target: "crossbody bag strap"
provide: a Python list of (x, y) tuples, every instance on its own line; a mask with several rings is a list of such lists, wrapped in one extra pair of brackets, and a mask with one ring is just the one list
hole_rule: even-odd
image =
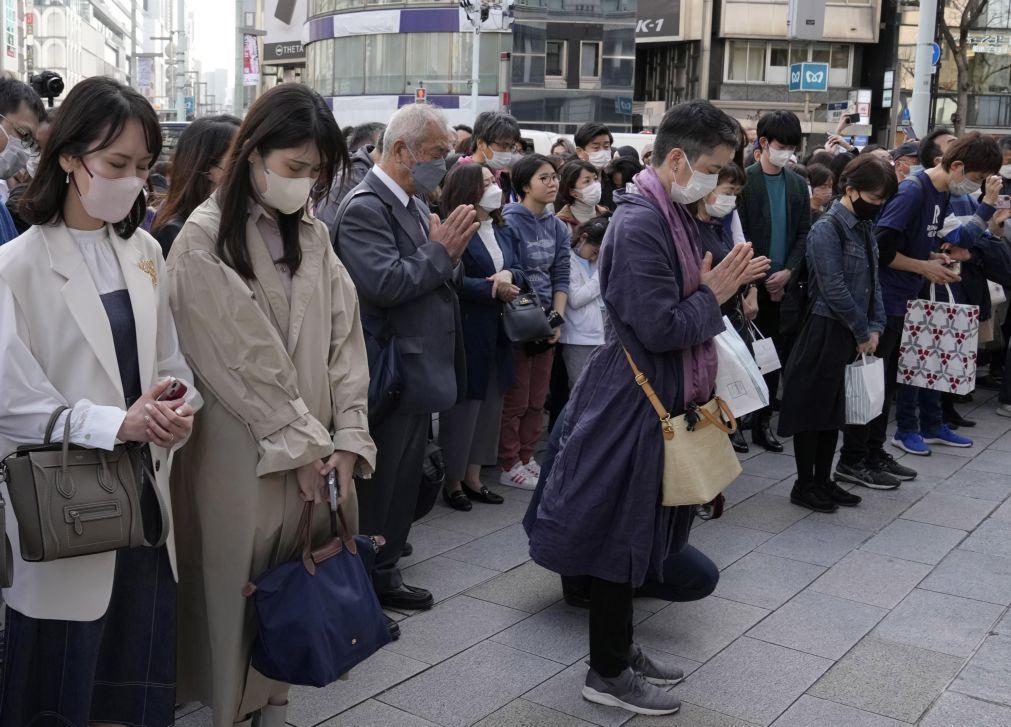
[(664, 438), (668, 440), (673, 439), (675, 433), (670, 413), (666, 410), (645, 374), (640, 371), (634, 362), (628, 350), (623, 348), (627, 360), (632, 370), (636, 384), (641, 388), (653, 407), (660, 420)]

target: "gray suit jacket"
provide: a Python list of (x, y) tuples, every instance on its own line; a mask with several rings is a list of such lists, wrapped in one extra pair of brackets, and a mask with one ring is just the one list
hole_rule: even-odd
[(451, 408), (466, 392), (466, 371), (459, 303), (456, 288), (463, 266), (454, 267), (443, 246), (428, 239), (428, 206), (417, 197), (413, 200), (420, 214), (413, 216), (374, 172), (370, 170), (361, 183), (345, 198), (336, 216), (336, 252), (348, 270), (356, 286), (360, 300), (363, 326), (371, 364), (379, 348), (376, 338), (390, 334), (395, 335), (401, 359), (404, 387), (399, 409), (408, 413), (442, 412)]

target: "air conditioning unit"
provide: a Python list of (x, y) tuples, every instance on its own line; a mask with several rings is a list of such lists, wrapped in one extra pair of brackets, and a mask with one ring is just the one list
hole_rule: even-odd
[(787, 37), (791, 39), (799, 39), (816, 41), (823, 39), (826, 0), (789, 0), (787, 20)]

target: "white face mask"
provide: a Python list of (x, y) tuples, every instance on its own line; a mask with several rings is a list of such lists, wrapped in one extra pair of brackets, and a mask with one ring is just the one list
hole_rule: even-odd
[(492, 184), (485, 190), (478, 205), (487, 212), (492, 212), (502, 207), (502, 190), (497, 184)]
[(768, 157), (770, 162), (777, 167), (782, 168), (791, 161), (791, 158), (794, 154), (793, 150), (787, 149), (776, 149), (769, 146), (763, 151)]
[(4, 149), (0, 153), (0, 179), (6, 179), (14, 176), (19, 172), (27, 167), (28, 163), (29, 153), (20, 138), (10, 136), (2, 126), (0, 126), (0, 132), (2, 130), (7, 138), (7, 143)]
[(595, 207), (601, 199), (602, 189), (600, 181), (596, 181), (579, 191), (579, 198), (576, 202), (591, 207)]
[(708, 214), (713, 217), (722, 219), (734, 211), (736, 207), (736, 197), (733, 195), (718, 195), (714, 203), (705, 202), (705, 207)]
[(1006, 179), (1011, 179), (1011, 164), (1002, 165), (999, 171), (1000, 176)]
[(709, 195), (718, 185), (718, 174), (705, 174), (694, 170), (686, 158), (685, 162), (692, 171), (692, 175), (687, 185), (683, 186), (679, 185), (675, 179), (671, 186), (671, 196), (674, 202), (682, 204), (691, 204)]
[(604, 168), (612, 159), (612, 152), (606, 148), (598, 151), (590, 153), (588, 156), (590, 162), (595, 168), (600, 169)]
[(311, 177), (289, 178), (282, 177), (272, 172), (264, 166), (264, 170), (266, 177), (266, 191), (261, 194), (262, 202), (267, 206), (283, 214), (293, 214), (306, 206), (314, 181)]
[(981, 188), (981, 184), (966, 178), (957, 181), (953, 180), (949, 182), (949, 191), (952, 195), (959, 196), (964, 196), (977, 194)]
[(517, 155), (512, 152), (506, 152), (492, 151), (492, 157), (486, 160), (486, 164), (488, 168), (494, 171), (500, 171), (510, 169), (515, 162)]
[(909, 171), (909, 175), (916, 174), (924, 170), (923, 166), (919, 164), (915, 164), (910, 166)]

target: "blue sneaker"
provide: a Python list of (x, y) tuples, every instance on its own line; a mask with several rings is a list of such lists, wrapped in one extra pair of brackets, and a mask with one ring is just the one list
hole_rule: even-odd
[[(892, 445), (910, 454), (921, 456), (929, 456), (931, 452), (930, 448), (926, 445), (923, 437), (917, 432), (906, 432), (897, 430), (891, 442)], [(948, 430), (950, 436), (950, 430)]]
[(935, 431), (930, 433), (926, 432), (922, 432), (922, 441), (931, 444), (937, 444), (955, 447), (967, 448), (973, 446), (973, 440), (955, 433), (947, 425), (943, 424)]

